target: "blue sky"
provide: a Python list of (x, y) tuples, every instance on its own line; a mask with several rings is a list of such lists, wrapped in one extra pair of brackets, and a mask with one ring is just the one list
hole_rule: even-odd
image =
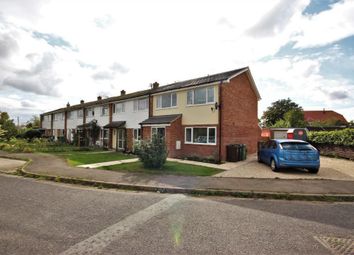
[(123, 89), (130, 92), (148, 88), (155, 81), (163, 84), (249, 66), (263, 99), (259, 103), (259, 116), (275, 100), (289, 97), (306, 110), (332, 109), (341, 113), (349, 120), (354, 120), (354, 0), (249, 0), (241, 1), (217, 0), (172, 1), (154, 0), (150, 1), (70, 0), (55, 1), (49, 0), (1, 0), (0, 5), (0, 111), (7, 111), (15, 120), (19, 115), (21, 122), (25, 122), (33, 115), (65, 106), (67, 102), (77, 104), (82, 98), (86, 101), (94, 100), (98, 96), (115, 96)]

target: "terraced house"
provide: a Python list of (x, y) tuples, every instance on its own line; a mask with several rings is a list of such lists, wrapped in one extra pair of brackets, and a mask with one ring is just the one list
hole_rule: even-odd
[(57, 139), (73, 141), (75, 136), (84, 137), (94, 126), (99, 127), (99, 135), (97, 141), (88, 142), (118, 150), (132, 151), (134, 143), (142, 139), (150, 139), (154, 133), (164, 137), (171, 157), (183, 158), (187, 157), (212, 158), (216, 160), (226, 160), (226, 148), (227, 144), (241, 143), (246, 144), (249, 153), (256, 152), (258, 140), (260, 136), (260, 129), (258, 125), (258, 102), (260, 96), (250, 71), (248, 67), (162, 86), (155, 82), (151, 89), (128, 94), (123, 90), (119, 96), (103, 99), (99, 96), (96, 101), (70, 106), (45, 113), (41, 115), (42, 125), (48, 135), (52, 135)]

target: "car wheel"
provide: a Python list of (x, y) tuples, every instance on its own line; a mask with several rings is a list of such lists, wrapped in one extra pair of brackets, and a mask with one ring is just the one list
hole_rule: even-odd
[(309, 173), (316, 174), (318, 173), (319, 169), (320, 168), (310, 168), (309, 170), (308, 168)]
[(271, 169), (273, 172), (277, 172), (278, 170), (278, 168), (277, 168), (275, 160), (272, 158), (270, 164)]
[(258, 152), (257, 156), (257, 160), (260, 164), (262, 162), (260, 156)]

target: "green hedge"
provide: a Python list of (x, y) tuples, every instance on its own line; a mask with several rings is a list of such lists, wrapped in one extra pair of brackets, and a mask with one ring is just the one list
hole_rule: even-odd
[(331, 131), (313, 131), (308, 133), (308, 138), (311, 143), (320, 144), (330, 144), (337, 145), (350, 146), (354, 146), (354, 129), (347, 128), (347, 129)]

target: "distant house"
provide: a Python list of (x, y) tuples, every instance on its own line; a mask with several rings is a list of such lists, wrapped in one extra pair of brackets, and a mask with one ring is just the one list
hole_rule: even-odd
[(344, 125), (348, 124), (347, 120), (344, 117), (344, 116), (336, 112), (331, 110), (327, 110), (323, 109), (324, 110), (314, 111), (304, 111), (304, 120), (310, 124), (311, 125), (315, 124), (316, 123), (321, 123), (334, 126), (339, 125)]

